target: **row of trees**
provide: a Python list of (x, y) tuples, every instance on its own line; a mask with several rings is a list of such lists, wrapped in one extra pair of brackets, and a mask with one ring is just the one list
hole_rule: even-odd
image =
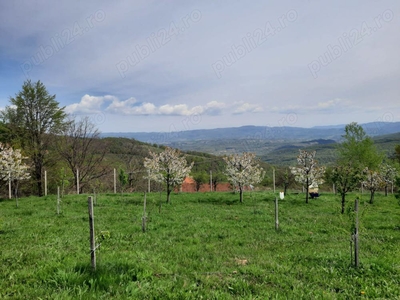
[[(336, 164), (325, 174), (326, 168), (318, 166), (317, 160), (315, 159), (316, 151), (310, 152), (301, 149), (297, 158), (298, 166), (290, 168), (295, 180), (303, 185), (306, 189), (306, 203), (308, 203), (308, 191), (309, 187), (317, 186), (327, 180), (335, 184), (337, 192), (341, 195), (342, 213), (344, 213), (345, 207), (345, 198), (348, 192), (360, 187), (365, 188), (370, 191), (370, 203), (373, 203), (375, 192), (380, 189), (385, 188), (385, 195), (387, 195), (389, 185), (394, 183), (397, 175), (397, 171), (395, 167), (384, 160), (384, 155), (376, 149), (371, 138), (367, 136), (363, 128), (356, 123), (350, 123), (345, 128), (345, 134), (342, 141), (337, 148), (338, 154), (338, 158)], [(400, 151), (400, 145), (396, 149)]]
[[(184, 180), (189, 174), (194, 164), (193, 162), (188, 166), (186, 159), (179, 150), (166, 147), (164, 151), (159, 153), (150, 152), (150, 158), (145, 158), (144, 165), (147, 171), (147, 178), (163, 184), (166, 186), (167, 192), (167, 203), (170, 203), (170, 194), (174, 188), (182, 184)], [(263, 178), (265, 173), (264, 172), (257, 162), (255, 154), (251, 153), (245, 153), (241, 154), (234, 154), (224, 157), (226, 168), (224, 173), (231, 185), (239, 190), (240, 198), (240, 202), (243, 202), (243, 192), (246, 186), (250, 186), (259, 183)]]
[[(50, 95), (43, 83), (27, 80), (23, 85), (22, 90), (10, 99), (10, 104), (0, 114), (0, 126), (1, 158), (3, 162), (9, 161), (9, 150), (21, 157), (13, 159), (20, 163), (4, 163), (0, 172), (3, 182), (12, 182), (15, 191), (19, 180), (30, 178), (30, 182), (35, 185), (29, 188), (29, 194), (33, 190), (39, 197), (43, 195), (43, 174), (45, 169), (59, 170), (55, 177), (58, 185), (63, 186), (80, 181), (79, 192), (87, 191), (101, 183), (101, 179), (113, 169), (111, 160), (105, 160), (106, 154), (113, 154), (114, 141), (100, 138), (100, 134), (88, 118), (78, 120), (68, 115), (55, 99), (55, 95)], [(308, 202), (308, 188), (319, 185), (324, 181), (334, 183), (337, 191), (342, 195), (342, 202), (344, 210), (345, 197), (348, 192), (361, 185), (371, 191), (371, 203), (375, 190), (384, 187), (387, 193), (388, 184), (393, 183), (397, 170), (388, 163), (383, 161), (383, 155), (374, 147), (372, 139), (367, 136), (361, 126), (356, 123), (352, 123), (346, 126), (343, 141), (337, 149), (338, 159), (334, 166), (327, 168), (319, 166), (315, 158), (316, 152), (300, 150), (297, 166), (278, 172), (277, 183), (284, 188), (284, 192), (295, 180), (307, 189), (306, 202)], [(132, 188), (133, 182), (145, 182), (144, 176), (166, 186), (168, 202), (170, 193), (191, 171), (198, 188), (209, 179), (202, 166), (203, 161), (200, 154), (196, 153), (185, 158), (176, 150), (165, 148), (164, 152), (152, 152), (143, 162), (143, 157), (148, 155), (147, 147), (138, 147), (133, 141), (121, 155), (128, 173), (121, 168), (119, 174), (121, 185), (127, 185)], [(239, 192), (242, 202), (244, 187), (259, 183), (262, 179), (264, 184), (269, 180), (253, 154), (244, 152), (242, 155), (236, 154), (219, 159), (204, 157), (210, 160), (210, 170), (216, 170), (212, 177), (214, 187), (223, 180), (229, 181)], [(400, 161), (400, 144), (396, 149), (394, 157)], [(168, 173), (176, 168), (175, 173)], [(189, 165), (185, 164), (187, 158)]]

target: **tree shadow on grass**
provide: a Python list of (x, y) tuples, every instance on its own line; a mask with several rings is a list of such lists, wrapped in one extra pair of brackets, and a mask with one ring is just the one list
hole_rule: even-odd
[(220, 196), (210, 195), (206, 197), (202, 197), (196, 201), (198, 202), (196, 203), (202, 203), (220, 205), (229, 205), (238, 204), (240, 203), (239, 198), (239, 194), (229, 194), (230, 197), (226, 196), (228, 195)]

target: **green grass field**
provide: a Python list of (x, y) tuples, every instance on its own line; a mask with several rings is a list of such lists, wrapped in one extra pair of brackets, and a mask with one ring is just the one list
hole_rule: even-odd
[[(56, 212), (56, 196), (22, 198), (17, 209), (15, 200), (0, 200), (0, 299), (272, 299), (400, 299), (400, 205), (393, 196), (376, 195), (375, 204), (368, 205), (368, 194), (362, 195), (360, 207), (360, 267), (356, 270), (350, 263), (350, 234), (353, 214), (340, 215), (340, 197), (329, 193), (305, 205), (304, 194), (287, 196), (279, 204), (280, 231), (275, 231), (274, 210), (274, 194), (265, 192), (246, 192), (243, 205), (238, 202), (239, 195), (231, 193), (171, 194), (172, 204), (164, 204), (165, 194), (153, 193), (147, 195), (148, 224), (146, 233), (142, 233), (143, 194), (112, 194), (98, 195), (95, 209), (95, 229), (101, 245), (97, 252), (97, 271), (92, 271), (90, 262), (89, 231), (87, 195), (67, 196), (62, 199), (60, 216)], [(356, 195), (351, 193), (348, 197), (350, 208)]]

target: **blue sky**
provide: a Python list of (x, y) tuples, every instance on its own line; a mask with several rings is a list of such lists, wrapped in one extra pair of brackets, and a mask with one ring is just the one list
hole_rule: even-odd
[(318, 1), (314, 0), (280, 1), (82, 1), (71, 0), (49, 1), (0, 1), (0, 110), (9, 104), (9, 98), (17, 93), (26, 79), (42, 81), (68, 113), (78, 116), (88, 116), (102, 132), (155, 131), (163, 132), (248, 125), (305, 127), (378, 121), (400, 121), (399, 97), (400, 93), (400, 1)]

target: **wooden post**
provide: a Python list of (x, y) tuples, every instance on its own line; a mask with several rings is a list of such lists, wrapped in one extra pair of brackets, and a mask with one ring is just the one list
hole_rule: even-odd
[(273, 168), (273, 191), (275, 194), (275, 168)]
[(77, 186), (77, 193), (79, 196), (79, 171), (77, 168), (76, 172), (77, 176), (76, 174), (77, 178), (77, 184), (76, 182)]
[(333, 192), (335, 194), (336, 194), (335, 189), (335, 185), (334, 182), (332, 186)]
[(89, 220), (90, 238), (90, 247), (91, 259), (91, 263), (93, 270), (96, 270), (96, 263), (95, 244), (95, 240), (94, 221), (93, 200), (91, 196), (89, 196), (88, 199)]
[(57, 190), (57, 215), (59, 215), (60, 211), (60, 188), (58, 185)]
[(358, 224), (358, 205), (359, 201), (357, 198), (355, 201), (355, 209), (354, 207), (355, 215), (355, 219), (354, 238), (354, 257), (355, 267), (358, 268), (359, 264), (359, 243)]
[(47, 195), (47, 170), (45, 170), (44, 173), (44, 182), (45, 180), (44, 185), (45, 185), (44, 188), (44, 193), (46, 197)]
[(9, 199), (13, 198), (12, 197), (12, 186), (11, 177), (11, 173), (9, 172), (8, 176), (9, 174)]
[(114, 184), (113, 185), (114, 189), (114, 193), (115, 195), (117, 191), (116, 190), (116, 170), (114, 167), (113, 172), (113, 180)]
[(144, 208), (142, 220), (142, 231), (145, 232), (146, 230), (146, 192), (144, 195)]
[(279, 228), (278, 212), (278, 199), (279, 198), (275, 197), (275, 228), (277, 232)]

